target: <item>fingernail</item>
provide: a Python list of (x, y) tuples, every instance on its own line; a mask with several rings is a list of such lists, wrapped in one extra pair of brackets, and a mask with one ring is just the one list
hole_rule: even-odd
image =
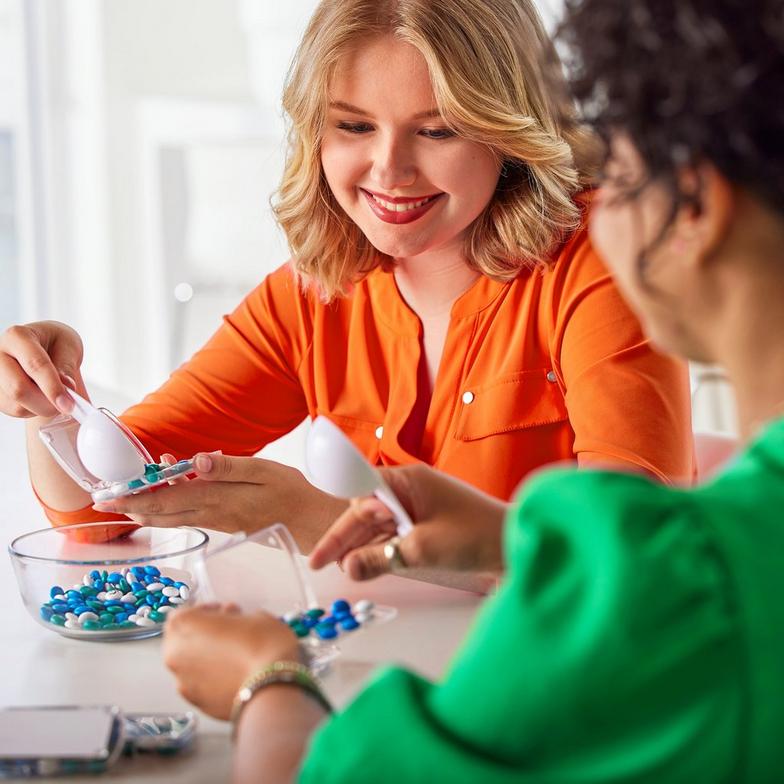
[(76, 387), (76, 383), (75, 379), (71, 376), (65, 373), (61, 372), (61, 377), (64, 382), (73, 389), (77, 388)]
[(198, 470), (203, 473), (208, 473), (212, 469), (213, 463), (212, 459), (206, 454), (203, 453), (196, 456), (195, 461), (195, 465)]
[(55, 398), (55, 404), (59, 411), (66, 414), (70, 413), (74, 407), (74, 403), (71, 397), (62, 393)]

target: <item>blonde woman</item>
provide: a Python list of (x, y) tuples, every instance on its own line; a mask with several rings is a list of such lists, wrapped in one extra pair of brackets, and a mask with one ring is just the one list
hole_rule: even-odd
[(591, 247), (583, 226), (591, 198), (583, 192), (590, 157), (588, 140), (561, 124), (566, 109), (561, 96), (548, 89), (544, 66), (550, 46), (531, 0), (325, 0), (315, 12), (299, 48), (283, 99), (292, 129), (287, 163), (275, 210), (294, 257), (247, 296), (206, 345), (163, 385), (122, 417), (153, 454), (168, 453), (179, 459), (198, 453), (196, 480), (90, 509), (90, 499), (63, 475), (33, 435), (56, 411), (69, 411), (62, 376), (71, 376), (80, 392), (81, 339), (65, 325), (46, 322), (9, 329), (0, 340), (0, 385), (4, 412), (30, 418), (31, 478), (53, 524), (123, 515), (141, 524), (185, 524), (248, 530), (282, 519), (307, 549), (347, 504), (315, 489), (294, 469), (250, 456), (309, 417), (324, 413), (341, 427), (374, 464), (395, 465), (421, 461), (474, 484), (503, 506), (526, 473), (543, 464), (575, 457), (581, 465), (612, 464), (640, 470), (665, 481), (687, 482), (692, 472), (688, 391), (684, 365), (654, 353)]

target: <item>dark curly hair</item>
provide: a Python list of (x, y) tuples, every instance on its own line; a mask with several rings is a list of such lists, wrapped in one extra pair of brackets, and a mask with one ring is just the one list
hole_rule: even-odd
[(784, 0), (566, 0), (566, 15), (558, 33), (573, 91), (585, 118), (605, 139), (614, 129), (626, 133), (644, 160), (648, 179), (667, 183), (673, 197), (672, 217), (683, 203), (699, 199), (699, 192), (683, 193), (676, 174), (681, 166), (708, 160), (729, 180), (748, 189), (780, 213), (784, 213)]

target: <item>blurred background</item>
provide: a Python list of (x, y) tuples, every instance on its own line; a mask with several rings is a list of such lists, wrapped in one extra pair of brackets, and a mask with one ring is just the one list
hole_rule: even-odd
[[(109, 397), (98, 401), (119, 408), (157, 386), (210, 335), (243, 295), (288, 256), (285, 242), (272, 220), (268, 202), (282, 167), (283, 125), (279, 102), (287, 65), (316, 0), (166, 0), (0, 0), (0, 327), (47, 317), (74, 325), (86, 342), (85, 377)], [(695, 428), (732, 433), (735, 429), (732, 398), (719, 374), (709, 368), (693, 368)], [(301, 431), (266, 453), (299, 465)], [(560, 0), (539, 1), (541, 11), (551, 27), (560, 10)]]

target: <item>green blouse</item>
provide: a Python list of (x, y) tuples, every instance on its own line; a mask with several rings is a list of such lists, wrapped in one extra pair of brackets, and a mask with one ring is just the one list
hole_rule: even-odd
[(558, 469), (541, 474), (527, 484), (506, 527), (507, 577), (497, 595), (488, 600), (443, 680), (435, 684), (399, 667), (382, 670), (346, 709), (332, 718), (316, 733), (300, 774), (301, 782), (413, 782), (569, 784), (771, 783), (784, 781), (784, 420), (778, 420), (715, 480), (691, 491), (662, 486), (638, 476), (600, 471)]

